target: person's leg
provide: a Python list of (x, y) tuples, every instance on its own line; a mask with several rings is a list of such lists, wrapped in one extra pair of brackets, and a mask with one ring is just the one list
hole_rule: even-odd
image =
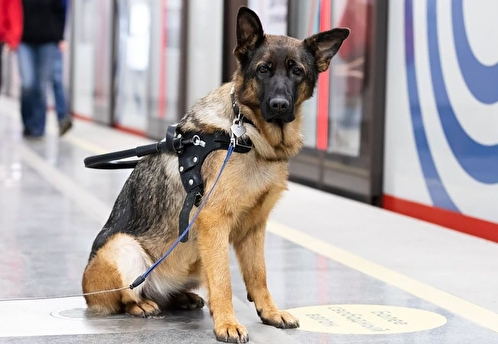
[(63, 68), (62, 53), (59, 48), (56, 50), (54, 60), (52, 81), (54, 94), (55, 108), (57, 116), (59, 122), (65, 118), (67, 113), (66, 102), (63, 85)]
[(53, 84), (55, 106), (58, 120), (59, 124), (59, 135), (64, 135), (72, 126), (72, 120), (68, 113), (67, 105), (63, 83), (63, 59), (62, 52), (58, 48), (55, 55), (54, 63), (53, 78), (52, 80)]
[(19, 72), (21, 80), (21, 113), (24, 130), (23, 134), (28, 136), (37, 135), (33, 122), (33, 101), (35, 89), (35, 48), (29, 44), (21, 43), (18, 48), (17, 52)]
[(53, 43), (48, 43), (46, 44), (42, 44), (37, 46), (36, 56), (35, 77), (36, 82), (35, 85), (33, 115), (36, 129), (36, 135), (40, 133), (43, 135), (45, 131), (46, 117), (46, 107), (47, 109), (46, 96), (47, 86), (51, 80), (53, 72), (53, 66), (57, 48), (58, 50), (57, 44)]

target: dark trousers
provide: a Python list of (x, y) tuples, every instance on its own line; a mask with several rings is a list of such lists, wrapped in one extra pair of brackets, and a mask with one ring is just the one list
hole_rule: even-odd
[(40, 136), (44, 135), (45, 129), (46, 105), (46, 89), (52, 77), (54, 69), (54, 62), (58, 48), (57, 43), (33, 44), (21, 43), (17, 51), (18, 61), (21, 79), (21, 111), (24, 128), (25, 133), (32, 136)]

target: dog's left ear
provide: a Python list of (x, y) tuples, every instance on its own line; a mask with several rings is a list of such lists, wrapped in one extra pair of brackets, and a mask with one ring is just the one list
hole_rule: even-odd
[(264, 40), (264, 32), (259, 18), (255, 12), (246, 7), (242, 7), (238, 10), (236, 31), (237, 39), (237, 45), (234, 51), (235, 56), (242, 62), (248, 54), (250, 52), (256, 49)]
[(307, 38), (303, 42), (307, 49), (311, 50), (315, 58), (315, 62), (318, 70), (318, 72), (323, 72), (328, 69), (331, 59), (338, 51), (342, 43), (350, 34), (350, 30), (346, 28), (336, 28), (331, 30), (319, 33)]

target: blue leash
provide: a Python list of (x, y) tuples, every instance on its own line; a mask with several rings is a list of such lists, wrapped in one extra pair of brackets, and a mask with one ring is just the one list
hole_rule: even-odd
[(164, 255), (148, 268), (143, 274), (136, 278), (134, 282), (129, 286), (129, 289), (133, 289), (137, 287), (145, 281), (148, 276), (162, 261), (168, 257), (173, 250), (179, 243), (186, 234), (188, 233), (204, 206), (218, 182), (222, 174), (234, 149), (234, 142), (232, 141), (229, 146), (226, 157), (220, 170), (211, 188), (204, 198), (197, 211), (188, 225), (180, 236), (176, 240)]

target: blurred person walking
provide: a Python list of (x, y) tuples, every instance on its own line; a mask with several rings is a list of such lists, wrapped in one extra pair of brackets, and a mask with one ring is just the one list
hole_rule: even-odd
[[(21, 80), (21, 112), (24, 128), (23, 135), (27, 138), (39, 138), (44, 137), (46, 117), (46, 88), (53, 77), (55, 61), (59, 52), (59, 43), (63, 41), (63, 35), (65, 23), (65, 8), (62, 0), (22, 0), (24, 17), (23, 34), (18, 50), (18, 57)], [(61, 134), (62, 124), (65, 119), (59, 119), (59, 128)]]
[(0, 88), (1, 90), (3, 77), (2, 72), (2, 53), (4, 44), (6, 44), (8, 49), (14, 51), (16, 50), (20, 42), (23, 25), (23, 16), (21, 0), (0, 0)]

